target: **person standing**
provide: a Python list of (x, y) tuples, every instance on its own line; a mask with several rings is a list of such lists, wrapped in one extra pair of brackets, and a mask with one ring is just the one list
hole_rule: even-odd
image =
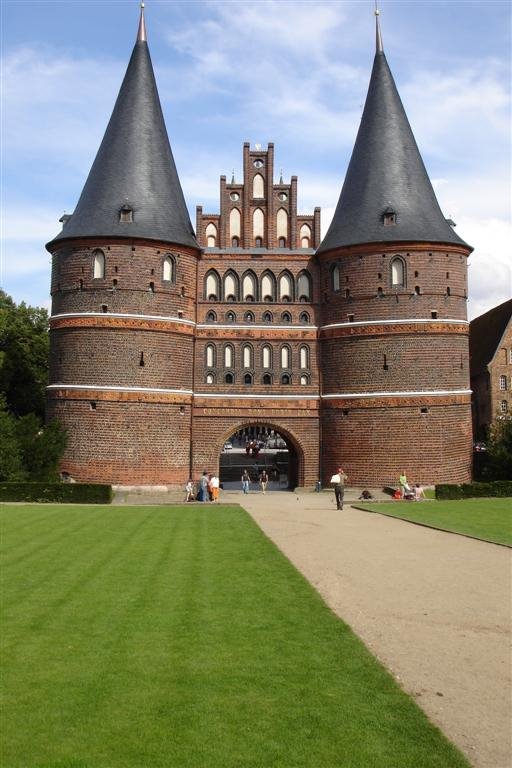
[(220, 481), (218, 476), (214, 474), (211, 476), (212, 502), (218, 502), (219, 496)]
[(208, 474), (207, 470), (205, 470), (200, 480), (200, 484), (201, 502), (209, 502), (208, 483)]
[(250, 477), (248, 472), (247, 469), (244, 469), (243, 472), (241, 479), (242, 485), (242, 489), (244, 494), (249, 494)]
[(264, 494), (266, 493), (266, 489), (268, 482), (268, 475), (265, 469), (263, 469), (260, 475), (259, 481), (261, 486), (262, 492)]
[(399, 483), (401, 494), (401, 498), (404, 499), (407, 495), (411, 493), (411, 490), (409, 485), (405, 471), (403, 471), (399, 478)]
[(332, 475), (331, 482), (334, 486), (334, 490), (337, 508), (339, 510), (343, 510), (345, 484), (349, 477), (344, 473), (343, 468), (339, 467), (336, 474)]

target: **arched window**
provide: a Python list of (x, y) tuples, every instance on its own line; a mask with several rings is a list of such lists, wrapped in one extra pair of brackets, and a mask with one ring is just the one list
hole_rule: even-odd
[(258, 173), (254, 176), (253, 181), (253, 198), (264, 198), (264, 180), (262, 175)]
[(299, 352), (299, 360), (301, 369), (310, 369), (309, 358), (309, 354), (310, 352), (308, 346), (301, 346)]
[(216, 247), (217, 239), (217, 228), (214, 224), (210, 222), (207, 226), (205, 232), (207, 243), (207, 247)]
[(280, 355), (281, 359), (281, 369), (289, 369), (291, 366), (291, 353), (290, 348), (286, 345), (281, 347)]
[(239, 238), (237, 237), (233, 237), (232, 240), (231, 244), (233, 248), (238, 248), (240, 244)]
[(272, 313), (268, 312), (264, 312), (262, 318), (264, 323), (270, 323), (274, 320), (273, 319)]
[(281, 384), (285, 385), (289, 385), (291, 382), (291, 377), (287, 374), (283, 374), (281, 377)]
[(263, 239), (260, 237), (256, 237), (255, 240), (255, 247), (260, 248), (264, 247), (263, 246)]
[[(257, 247), (262, 247), (264, 235), (264, 216), (263, 212), (260, 208), (256, 208), (253, 213), (253, 236)], [(258, 243), (258, 237), (261, 241), (261, 243)]]
[(264, 385), (271, 385), (272, 381), (272, 379), (271, 375), (267, 373), (263, 375), (263, 379), (262, 380)]
[(253, 379), (251, 374), (250, 373), (246, 373), (244, 376), (244, 384), (249, 385), (250, 385), (253, 383)]
[(245, 344), (242, 349), (242, 364), (244, 368), (253, 368), (252, 359), (252, 355), (253, 353), (251, 345)]
[(304, 374), (303, 373), (300, 377), (300, 385), (308, 385), (309, 383), (309, 379), (308, 375)]
[(308, 313), (306, 312), (302, 312), (300, 315), (299, 319), (300, 323), (304, 324), (308, 324), (310, 321), (310, 317)]
[(308, 272), (304, 271), (299, 274), (297, 284), (298, 293), (299, 301), (309, 301), (311, 298), (311, 278)]
[(293, 281), (291, 275), (288, 273), (283, 273), (279, 279), (279, 301), (293, 301)]
[(207, 373), (205, 381), (206, 381), (206, 384), (214, 384), (215, 382), (215, 377), (213, 373)]
[(242, 297), (244, 301), (255, 301), (257, 294), (257, 283), (255, 275), (251, 272), (247, 272), (243, 277), (242, 282)]
[(264, 301), (275, 301), (275, 279), (273, 273), (266, 273), (262, 276), (261, 283), (261, 295)]
[(499, 386), (500, 390), (507, 390), (507, 376), (502, 374), (499, 378)]
[(234, 312), (230, 311), (226, 313), (226, 321), (230, 323), (234, 323), (236, 320), (236, 315)]
[(340, 268), (338, 264), (335, 264), (332, 268), (332, 287), (333, 291), (338, 292), (340, 289)]
[(280, 208), (277, 213), (276, 218), (276, 234), (278, 239), (279, 247), (285, 247), (288, 236), (288, 213), (284, 208)]
[(255, 318), (253, 313), (251, 312), (246, 312), (244, 316), (244, 318), (245, 322), (252, 323), (254, 322)]
[(262, 349), (262, 367), (266, 369), (272, 368), (272, 349), (270, 345), (264, 345)]
[(302, 248), (309, 248), (311, 241), (311, 229), (307, 224), (303, 224), (300, 229), (300, 239)]
[(234, 350), (232, 345), (229, 344), (224, 347), (224, 368), (234, 368)]
[(283, 323), (291, 323), (292, 319), (291, 315), (289, 312), (285, 312), (281, 314), (281, 319)]
[(165, 255), (163, 263), (163, 280), (170, 282), (175, 282), (175, 264), (174, 259), (169, 255)]
[(211, 368), (215, 367), (215, 346), (212, 344), (208, 344), (206, 347), (206, 367)]
[(220, 281), (219, 276), (215, 271), (211, 271), (207, 273), (205, 283), (205, 296), (208, 300), (213, 301), (218, 300), (220, 295)]
[(239, 239), (241, 236), (241, 214), (238, 208), (235, 207), (230, 210), (229, 227), (230, 235), (231, 239), (235, 238)]
[(227, 301), (238, 301), (238, 279), (234, 272), (227, 272), (224, 277), (224, 299)]
[(209, 311), (206, 316), (206, 321), (209, 322), (215, 322), (217, 318), (216, 317), (216, 313), (212, 311)]
[(232, 373), (229, 373), (225, 374), (225, 383), (228, 384), (233, 384), (234, 382), (234, 376)]
[(405, 264), (402, 258), (397, 256), (392, 260), (390, 265), (391, 277), (391, 283), (393, 287), (405, 287)]
[(105, 277), (105, 255), (101, 249), (96, 249), (93, 253), (93, 279), (101, 279)]

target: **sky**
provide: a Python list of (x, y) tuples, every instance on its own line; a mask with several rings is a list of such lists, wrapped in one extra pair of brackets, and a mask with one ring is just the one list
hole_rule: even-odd
[[(198, 203), (208, 212), (218, 212), (219, 175), (241, 177), (243, 142), (275, 145), (276, 174), (282, 167), (285, 180), (298, 175), (300, 213), (311, 213), (316, 205), (322, 207), (322, 233), (326, 232), (335, 209), (361, 117), (375, 51), (374, 2), (272, 0), (244, 2), (146, 0), (148, 40), (170, 141), (193, 224)], [(73, 211), (106, 128), (135, 41), (140, 7), (136, 0), (1, 0), (1, 202), (1, 287), (16, 300), (49, 308), (50, 256), (43, 246), (60, 231), (59, 217)], [(511, 51), (511, 7), (508, 1), (480, 0), (381, 0), (380, 17), (385, 53), (443, 212), (457, 223), (457, 233), (475, 249), (469, 260), (469, 320), (512, 296), (511, 151), (510, 71)]]

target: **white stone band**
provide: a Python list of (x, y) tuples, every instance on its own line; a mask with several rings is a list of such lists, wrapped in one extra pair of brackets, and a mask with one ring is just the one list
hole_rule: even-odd
[(354, 393), (337, 393), (320, 395), (322, 399), (354, 399), (378, 397), (412, 397), (421, 396), (425, 397), (455, 395), (471, 395), (472, 389), (463, 389), (461, 390), (438, 390), (416, 391), (400, 391), (386, 392), (380, 391), (376, 392)]

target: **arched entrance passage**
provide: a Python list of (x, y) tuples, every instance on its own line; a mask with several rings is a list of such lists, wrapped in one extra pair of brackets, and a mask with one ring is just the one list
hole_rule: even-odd
[(252, 421), (232, 427), (229, 432), (224, 434), (222, 442), (219, 447), (219, 476), (224, 488), (240, 488), (241, 476), (244, 469), (248, 469), (253, 486), (257, 487), (259, 476), (264, 469), (270, 478), (268, 490), (292, 490), (302, 483), (304, 461), (303, 452), (298, 442), (288, 431), (273, 423)]

